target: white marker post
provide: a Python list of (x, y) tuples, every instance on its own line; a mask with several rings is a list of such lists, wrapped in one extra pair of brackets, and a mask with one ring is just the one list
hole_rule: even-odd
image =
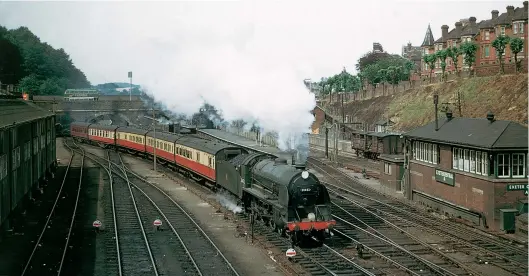
[(156, 231), (159, 231), (160, 229), (161, 224), (162, 226), (162, 221), (160, 219), (156, 219), (155, 221), (154, 219), (153, 226), (156, 227)]
[(100, 228), (102, 225), (101, 221), (97, 220), (95, 220), (92, 225), (96, 230), (96, 232), (99, 232), (100, 230)]
[(289, 248), (286, 252), (286, 256), (289, 260), (293, 260), (291, 259), (296, 256), (297, 253), (296, 253), (295, 249), (291, 248)]

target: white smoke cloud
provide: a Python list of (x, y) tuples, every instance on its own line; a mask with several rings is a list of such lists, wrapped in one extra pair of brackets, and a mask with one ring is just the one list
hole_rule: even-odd
[[(286, 147), (291, 133), (298, 135), (307, 131), (314, 118), (309, 113), (315, 103), (314, 97), (305, 90), (302, 80), (310, 76), (315, 82), (321, 77), (338, 73), (344, 65), (352, 72), (357, 59), (372, 47), (372, 42), (380, 42), (388, 52), (400, 53), (401, 46), (410, 39), (414, 45), (421, 44), (428, 23), (438, 35), (439, 26), (470, 16), (477, 16), (479, 20), (489, 18), (491, 9), (502, 9), (497, 3), (475, 3), (416, 1), (405, 3), (401, 1), (307, 1), (256, 1), (108, 2), (0, 2), (0, 23), (10, 28), (27, 26), (44, 41), (56, 48), (64, 48), (78, 67), (85, 72), (92, 83), (126, 81), (127, 71), (133, 71), (133, 82), (148, 88), (156, 98), (176, 113), (192, 114), (206, 101), (221, 110), (225, 119), (230, 120), (242, 118), (250, 122), (257, 121), (265, 131), (275, 130), (280, 134), (282, 147)], [(409, 16), (410, 9), (428, 11)], [(440, 14), (450, 14), (450, 18), (435, 16)], [(522, 3), (512, 2), (518, 7)]]
[(237, 202), (237, 198), (231, 194), (225, 191), (214, 194), (217, 202), (219, 202), (222, 206), (236, 214), (242, 212), (242, 207), (237, 205), (236, 202)]
[[(150, 91), (156, 100), (163, 103), (172, 111), (189, 115), (197, 111), (205, 101), (221, 110), (225, 120), (243, 119), (248, 122), (257, 121), (264, 130), (277, 132), (281, 141), (285, 141), (293, 134), (297, 135), (308, 132), (314, 117), (309, 113), (315, 107), (315, 96), (308, 91), (303, 83), (304, 76), (298, 64), (291, 64), (282, 51), (270, 51), (269, 46), (274, 46), (267, 42), (268, 30), (259, 27), (259, 18), (254, 17), (252, 4), (240, 4), (230, 9), (220, 5), (218, 9), (229, 9), (229, 13), (217, 13), (205, 12), (200, 16), (174, 16), (171, 8), (161, 11), (150, 6), (143, 10), (146, 14), (158, 13), (156, 20), (148, 21), (138, 29), (131, 29), (126, 26), (127, 18), (139, 16), (125, 9), (114, 15), (118, 25), (122, 27), (130, 43), (141, 49), (146, 59), (159, 58), (155, 63), (156, 68), (150, 78), (146, 78), (142, 85)], [(282, 149), (286, 149), (286, 142), (281, 142)], [(140, 57), (141, 62), (153, 63)], [(152, 55), (159, 52), (164, 55)], [(209, 18), (205, 24), (204, 17)]]

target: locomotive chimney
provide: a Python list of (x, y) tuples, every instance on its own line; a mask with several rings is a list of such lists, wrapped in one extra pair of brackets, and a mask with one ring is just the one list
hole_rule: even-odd
[(439, 127), (438, 126), (438, 94), (435, 94), (434, 97), (434, 104), (435, 120), (435, 131), (438, 131)]

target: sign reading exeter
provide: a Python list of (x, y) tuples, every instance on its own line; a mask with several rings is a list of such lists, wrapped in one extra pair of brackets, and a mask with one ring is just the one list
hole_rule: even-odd
[(528, 188), (529, 188), (528, 184), (510, 184), (508, 185), (507, 186), (507, 191), (515, 191), (524, 190), (524, 194), (527, 195), (528, 195)]
[(436, 169), (435, 172), (435, 177), (436, 181), (447, 184), (451, 186), (454, 186), (455, 184), (455, 180), (454, 173), (444, 171)]

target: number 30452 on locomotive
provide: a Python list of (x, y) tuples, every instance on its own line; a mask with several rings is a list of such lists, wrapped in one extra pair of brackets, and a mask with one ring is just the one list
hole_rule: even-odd
[(331, 217), (331, 201), (326, 187), (320, 183), (317, 177), (302, 167), (297, 167), (287, 164), (286, 160), (259, 153), (242, 154), (231, 160), (223, 162), (217, 165), (218, 175), (217, 184), (237, 195), (241, 200), (247, 213), (252, 211), (257, 219), (263, 221), (269, 226), (283, 235), (291, 237), (295, 245), (311, 239), (315, 237), (321, 244), (330, 234), (331, 230), (336, 223)]

